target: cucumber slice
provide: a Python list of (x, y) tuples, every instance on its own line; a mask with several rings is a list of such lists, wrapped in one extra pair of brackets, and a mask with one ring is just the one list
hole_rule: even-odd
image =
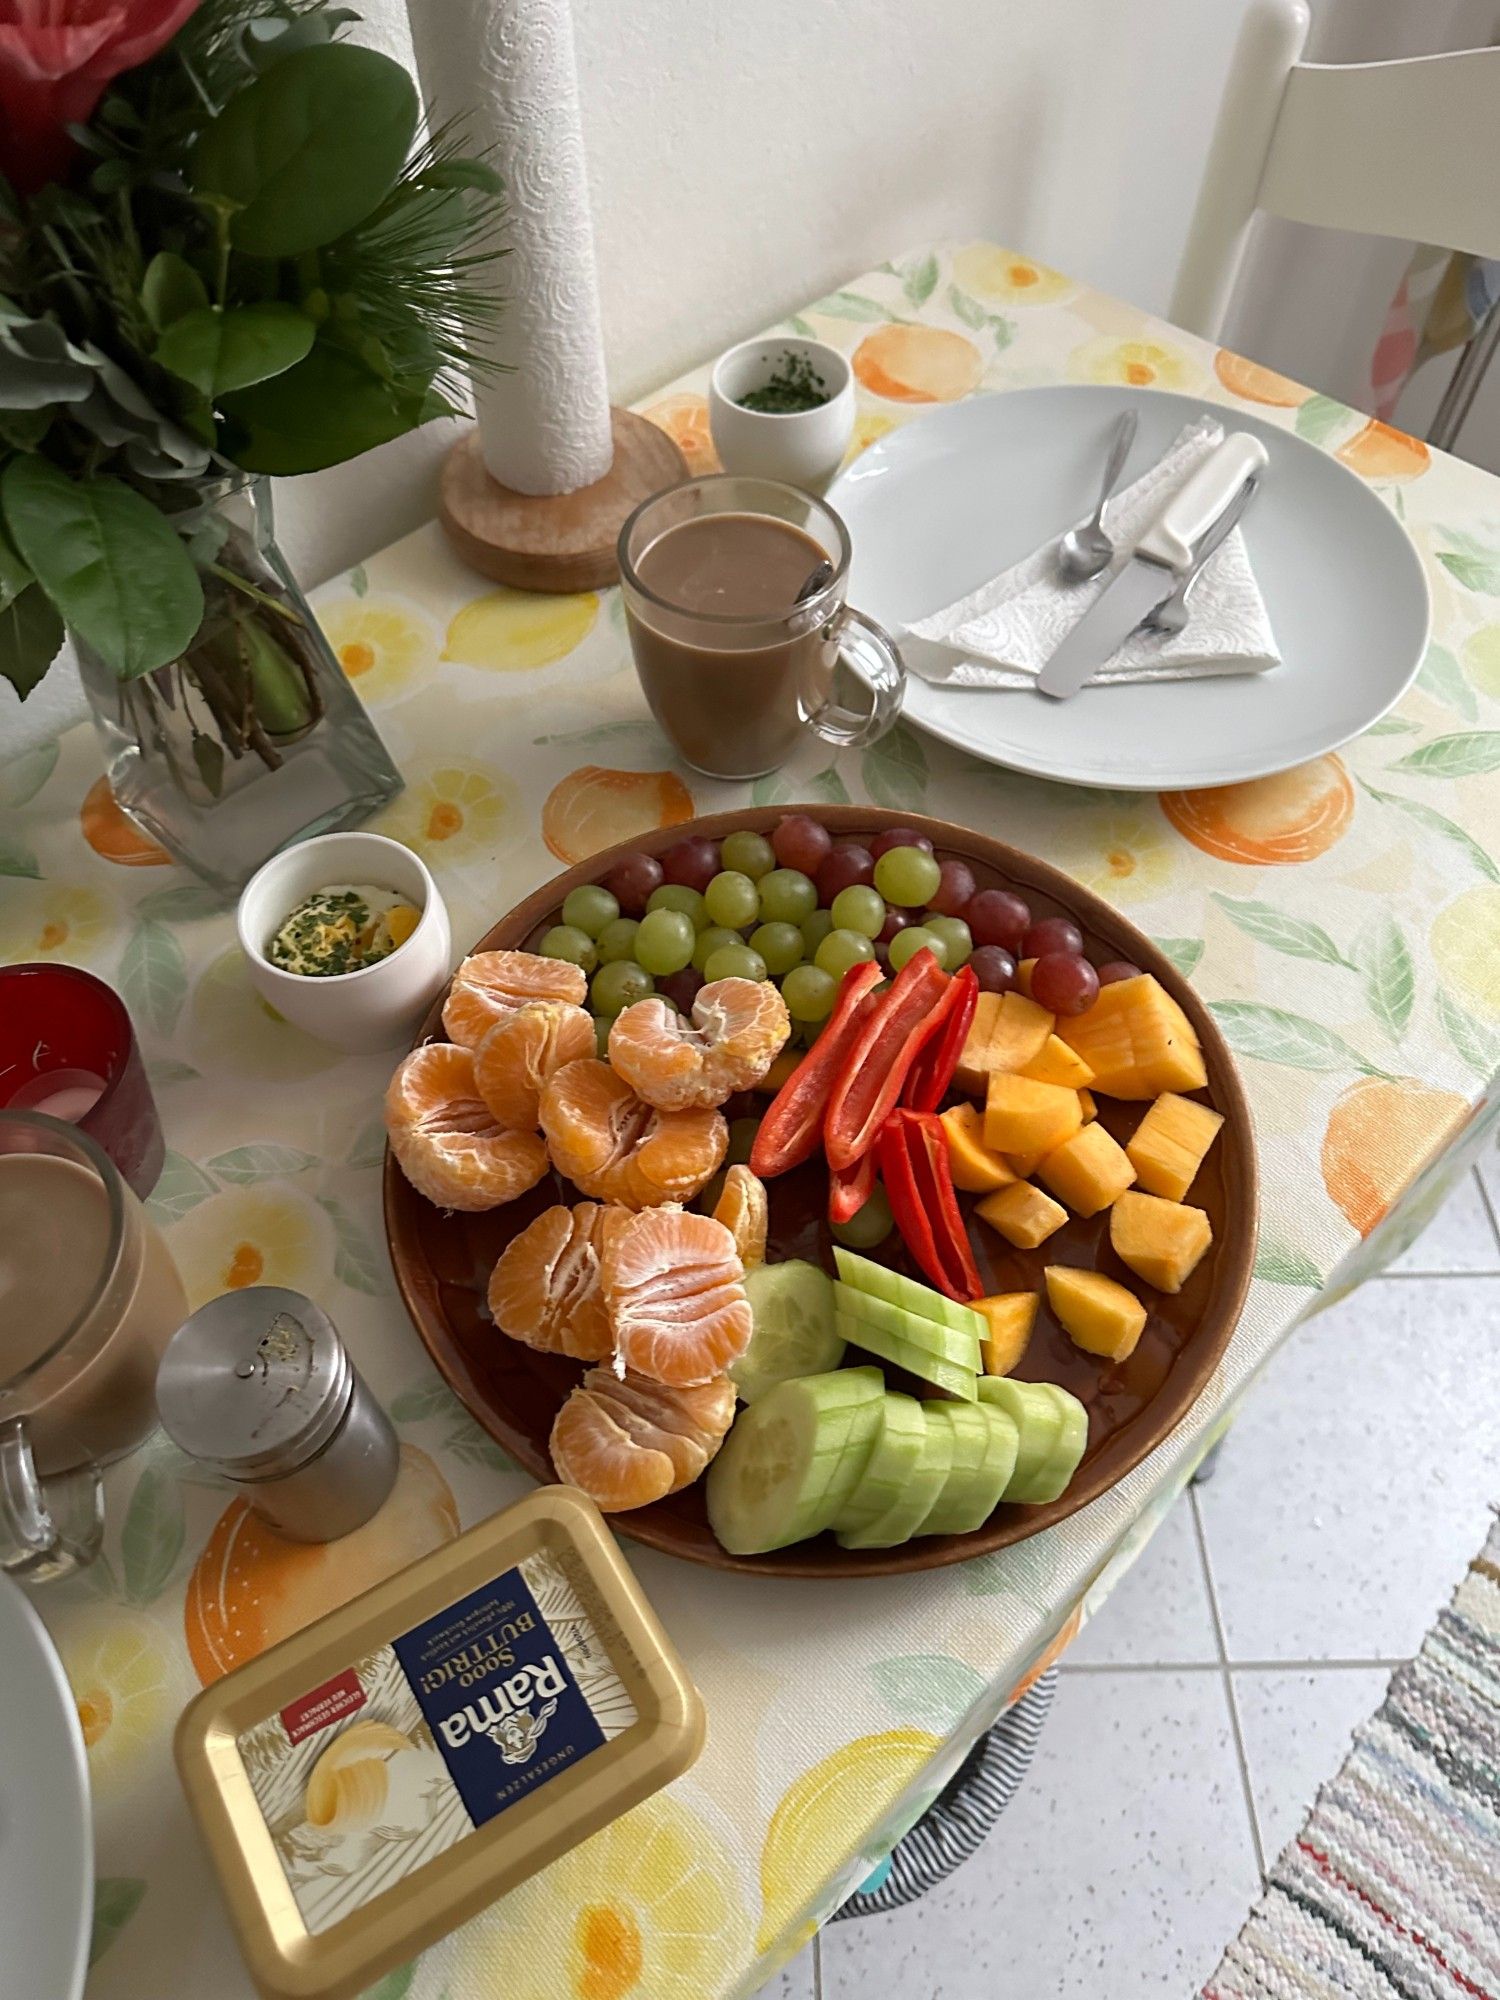
[(840, 1278), (848, 1285), (877, 1299), (979, 1339), (983, 1337), (988, 1328), (982, 1317), (970, 1307), (949, 1299), (937, 1290), (842, 1248), (835, 1247), (834, 1254)]
[(881, 1548), (899, 1545), (918, 1532), (935, 1499), (941, 1494), (951, 1467), (954, 1445), (952, 1428), (946, 1423), (927, 1422), (924, 1414), (921, 1452), (900, 1494), (883, 1513), (863, 1528), (839, 1533), (839, 1543), (846, 1548)]
[(925, 1421), (921, 1405), (915, 1399), (895, 1392), (886, 1392), (880, 1411), (880, 1426), (863, 1472), (832, 1525), (841, 1535), (870, 1525), (900, 1497), (922, 1453), (925, 1436)]
[(821, 1533), (853, 1485), (861, 1459), (857, 1450), (846, 1471), (846, 1449), (873, 1402), (877, 1409), (882, 1393), (878, 1369), (843, 1370), (781, 1382), (740, 1413), (706, 1475), (706, 1501), (710, 1525), (723, 1546), (734, 1554), (760, 1554)]
[(836, 1370), (842, 1357), (843, 1345), (834, 1328), (833, 1282), (818, 1266), (799, 1260), (757, 1265), (745, 1273), (745, 1290), (752, 1309), (753, 1331), (749, 1347), (728, 1369), (742, 1400), (751, 1404), (780, 1381)]
[(977, 1385), (980, 1403), (1008, 1414), (1019, 1433), (1019, 1446), (1013, 1471), (1003, 1495), (1004, 1500), (1035, 1504), (1039, 1498), (1038, 1485), (1045, 1491), (1046, 1481), (1042, 1477), (1058, 1443), (1062, 1428), (1062, 1411), (1045, 1392), (1048, 1385), (1019, 1381), (1013, 1378), (984, 1376)]
[(835, 1310), (861, 1323), (873, 1326), (907, 1345), (977, 1373), (981, 1362), (980, 1346), (966, 1333), (944, 1326), (840, 1282), (833, 1286)]
[(881, 1432), (885, 1394), (884, 1377), (880, 1369), (867, 1365), (838, 1371), (843, 1379), (852, 1378), (862, 1386), (861, 1401), (852, 1404), (849, 1429), (839, 1464), (825, 1497), (824, 1527), (833, 1526), (841, 1516), (864, 1477), (876, 1442)]
[(846, 1341), (968, 1402), (976, 1400), (975, 1372), (911, 1345), (899, 1337), (871, 1323), (840, 1311), (836, 1313), (836, 1329)]
[(1039, 1472), (1035, 1481), (1037, 1502), (1049, 1502), (1061, 1497), (1070, 1482), (1086, 1448), (1088, 1436), (1088, 1417), (1086, 1407), (1069, 1392), (1054, 1384), (1040, 1384), (1061, 1413), (1061, 1426), (1053, 1451)]

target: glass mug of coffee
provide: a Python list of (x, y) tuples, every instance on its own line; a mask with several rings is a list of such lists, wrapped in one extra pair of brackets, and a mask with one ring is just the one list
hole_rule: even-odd
[(160, 1355), (188, 1312), (187, 1298), (166, 1244), (123, 1178), (94, 1139), (70, 1124), (36, 1112), (0, 1111), (0, 1567), (27, 1583), (43, 1583), (83, 1567), (98, 1553), (104, 1524), (101, 1468), (137, 1448), (157, 1426), (155, 1382)]
[[(618, 546), (623, 595), (635, 664), (652, 713), (684, 761), (711, 778), (739, 781), (762, 776), (785, 762), (805, 725), (837, 747), (861, 747), (884, 735), (900, 714), (906, 675), (897, 646), (885, 630), (845, 602), (852, 543), (843, 521), (826, 503), (781, 481), (717, 474), (689, 480), (648, 498), (624, 523)], [(846, 683), (864, 698), (857, 709), (839, 699)]]

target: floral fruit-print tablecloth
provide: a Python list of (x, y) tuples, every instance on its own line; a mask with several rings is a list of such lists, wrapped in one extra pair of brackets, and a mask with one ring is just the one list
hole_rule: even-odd
[[(793, 766), (750, 790), (705, 781), (675, 764), (637, 691), (616, 592), (546, 598), (490, 587), (426, 527), (320, 592), (319, 616), (409, 781), (377, 826), (417, 848), (437, 873), (462, 944), (554, 869), (635, 832), (746, 801), (859, 799), (959, 820), (1033, 850), (1119, 903), (1195, 981), (1242, 1061), (1263, 1155), (1262, 1249), (1249, 1305), (1214, 1384), (1176, 1434), (1107, 1498), (1017, 1550), (926, 1576), (819, 1589), (712, 1573), (625, 1548), (705, 1694), (710, 1744), (694, 1772), (373, 1990), (384, 2000), (712, 2000), (755, 1993), (943, 1785), (971, 1744), (1137, 1552), (1266, 1356), (1314, 1306), (1386, 1263), (1419, 1229), (1483, 1135), (1500, 1048), (1500, 481), (999, 247), (924, 250), (861, 277), (791, 322), (850, 351), (861, 395), (856, 449), (940, 401), (1059, 379), (1171, 388), (1286, 424), (1362, 475), (1408, 525), (1434, 593), (1434, 640), (1411, 696), (1355, 745), (1269, 781), (1161, 797), (1071, 790), (981, 765), (902, 727), (873, 749), (834, 758), (810, 739)], [(80, 731), (0, 772), (0, 959), (74, 959), (118, 984), (142, 1033), (171, 1149), (154, 1202), (194, 1302), (257, 1280), (301, 1288), (327, 1304), (404, 1437), (401, 1479), (381, 1517), (329, 1549), (281, 1544), (159, 1439), (110, 1475), (107, 1559), (88, 1576), (37, 1598), (69, 1669), (90, 1751), (99, 1877), (91, 2000), (239, 2000), (250, 1991), (170, 1766), (170, 1730), (197, 1686), (504, 1504), (527, 1486), (438, 1381), (394, 1294), (380, 1232), (380, 1097), (390, 1060), (339, 1057), (270, 1014), (247, 985), (227, 914), (122, 819), (103, 784), (92, 738)], [(699, 372), (646, 406), (701, 470), (714, 466)]]

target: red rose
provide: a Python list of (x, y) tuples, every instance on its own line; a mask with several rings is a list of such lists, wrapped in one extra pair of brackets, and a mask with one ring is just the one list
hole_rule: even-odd
[(114, 77), (145, 62), (167, 42), (198, 5), (198, 0), (0, 0), (0, 170), (20, 192), (28, 193), (66, 174), (75, 148), (64, 126), (88, 121), (105, 87)]

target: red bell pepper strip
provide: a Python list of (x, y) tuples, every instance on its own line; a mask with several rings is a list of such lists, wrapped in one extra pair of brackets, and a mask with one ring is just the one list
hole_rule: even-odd
[(912, 1065), (902, 1095), (902, 1105), (923, 1112), (937, 1111), (950, 1085), (976, 1011), (979, 988), (976, 974), (967, 964), (953, 976), (949, 994), (945, 996), (947, 1015), (937, 1018), (941, 1010), (935, 1010), (934, 1026)]
[(841, 1170), (853, 1166), (874, 1144), (882, 1124), (896, 1104), (916, 1054), (933, 1031), (933, 1014), (953, 988), (932, 951), (923, 946), (911, 957), (866, 1014), (829, 1097), (824, 1127), (824, 1148), (830, 1167)]
[(762, 1179), (784, 1173), (806, 1161), (817, 1150), (831, 1089), (858, 1034), (867, 995), (885, 976), (874, 960), (856, 963), (846, 974), (823, 1032), (773, 1099), (757, 1130), (750, 1159), (752, 1171)]
[(897, 1228), (910, 1251), (931, 1282), (949, 1298), (965, 1303), (981, 1297), (983, 1290), (952, 1184), (947, 1148), (940, 1120), (935, 1113), (896, 1110), (883, 1125), (878, 1145), (880, 1169)]
[(830, 1224), (846, 1224), (861, 1210), (874, 1192), (877, 1176), (876, 1154), (873, 1149), (847, 1170), (830, 1169), (828, 1216)]

